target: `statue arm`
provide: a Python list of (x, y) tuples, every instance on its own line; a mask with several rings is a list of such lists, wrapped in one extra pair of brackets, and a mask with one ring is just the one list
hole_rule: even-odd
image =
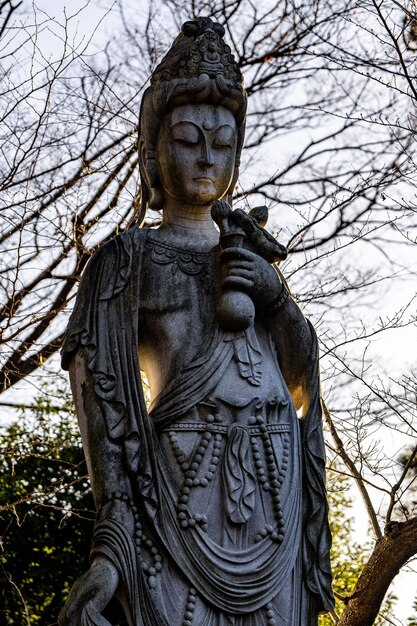
[(223, 250), (220, 256), (223, 269), (223, 276), (222, 285), (223, 289), (233, 289), (245, 291), (251, 296), (260, 315), (272, 337), (276, 346), (281, 369), (285, 380), (292, 395), (297, 410), (302, 407), (304, 414), (308, 410), (309, 400), (307, 373), (311, 370), (310, 362), (315, 340), (310, 325), (291, 296), (285, 281), (279, 270), (267, 260), (255, 252), (244, 248), (231, 247)]
[[(92, 375), (88, 370), (84, 348), (79, 348), (71, 360), (69, 367), (71, 385), (90, 479), (97, 512), (97, 524), (110, 519), (121, 524), (131, 531), (133, 527), (132, 513), (127, 502), (121, 498), (114, 499), (114, 494), (118, 492), (126, 493), (130, 489), (124, 466), (122, 442), (109, 439), (100, 405), (94, 392)], [(100, 546), (93, 546), (94, 555), (90, 569), (80, 577), (73, 587), (59, 618), (59, 626), (77, 626), (81, 623), (92, 623), (91, 619), (101, 626), (110, 626), (101, 614), (108, 603), (118, 590), (121, 580), (121, 575), (115, 563), (105, 554), (100, 552)]]
[[(272, 337), (276, 347), (281, 370), (293, 399), (296, 409), (303, 408), (303, 414), (308, 408), (308, 383), (306, 379), (307, 373), (310, 369), (310, 362), (314, 339), (309, 323), (289, 293), (281, 306), (277, 307), (275, 311), (272, 305), (269, 311), (267, 307), (264, 312), (267, 327)], [(278, 298), (282, 288), (278, 287)]]
[[(111, 438), (108, 433), (105, 419), (98, 399), (94, 390), (93, 377), (87, 366), (87, 361), (85, 350), (81, 346), (71, 361), (69, 368), (71, 386), (82, 439), (86, 461), (99, 521), (109, 514), (109, 507), (116, 492), (122, 492), (130, 497), (130, 486), (126, 471), (122, 440)], [(127, 504), (124, 509), (112, 513), (117, 519), (127, 514)], [(126, 522), (125, 518), (116, 520)], [(122, 507), (122, 499), (118, 507)]]
[[(146, 411), (140, 383), (139, 364), (134, 361), (137, 354), (137, 311), (132, 311), (130, 303), (138, 301), (138, 283), (141, 243), (137, 230), (116, 238), (102, 247), (89, 262), (84, 273), (62, 347), (62, 362), (64, 369), (68, 369), (97, 513), (97, 518), (91, 553), (92, 566), (75, 584), (60, 615), (59, 626), (79, 626), (83, 624), (110, 626), (101, 614), (110, 599), (116, 595), (129, 615), (130, 608), (125, 604), (127, 595), (138, 586), (134, 537), (135, 516), (137, 509), (132, 493), (132, 482), (144, 488), (153, 486), (146, 464), (146, 432), (139, 442), (138, 428), (142, 433), (147, 429), (140, 427), (142, 412)], [(133, 251), (136, 251), (136, 274), (131, 273)], [(133, 397), (135, 408), (130, 408)], [(127, 331), (130, 342), (125, 341)]]
[(89, 261), (82, 277), (73, 311), (67, 329), (62, 348), (62, 366), (69, 371), (71, 386), (99, 522), (109, 517), (110, 511), (115, 520), (125, 514), (126, 502), (112, 503), (114, 494), (118, 492), (131, 497), (125, 448), (126, 438), (133, 428), (126, 417), (126, 411), (122, 408), (125, 402), (122, 382), (127, 375), (121, 369), (122, 358), (118, 351), (121, 343), (118, 328), (124, 328), (124, 322), (120, 315), (120, 307), (123, 311), (123, 297), (131, 277), (131, 261), (134, 244), (129, 234), (113, 239), (100, 248)]

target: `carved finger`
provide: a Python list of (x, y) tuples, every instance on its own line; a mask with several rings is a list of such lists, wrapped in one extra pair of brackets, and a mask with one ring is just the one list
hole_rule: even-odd
[(228, 272), (227, 278), (244, 278), (253, 282), (253, 275), (252, 271), (244, 268), (238, 267), (237, 267), (230, 269)]
[(253, 268), (253, 261), (241, 260), (232, 260), (228, 262), (227, 263), (224, 270), (229, 271), (233, 269), (252, 270)]
[(223, 263), (229, 260), (236, 260), (238, 259), (250, 261), (254, 259), (254, 253), (244, 248), (236, 247), (231, 247), (223, 250), (220, 254), (220, 259)]
[(222, 285), (223, 288), (234, 289), (240, 289), (245, 291), (251, 289), (253, 286), (253, 280), (239, 276), (228, 276), (223, 280)]
[(85, 624), (93, 626), (111, 626), (111, 624), (98, 612), (93, 603), (89, 602), (84, 609), (83, 612), (81, 624)]

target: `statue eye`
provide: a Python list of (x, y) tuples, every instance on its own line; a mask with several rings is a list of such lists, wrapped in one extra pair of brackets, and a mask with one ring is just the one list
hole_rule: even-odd
[(234, 129), (228, 125), (222, 126), (216, 131), (213, 142), (213, 146), (221, 148), (224, 147), (233, 147), (234, 143)]
[(172, 138), (176, 141), (183, 143), (190, 144), (197, 144), (199, 140), (199, 134), (197, 128), (192, 124), (184, 122), (180, 122), (171, 127)]

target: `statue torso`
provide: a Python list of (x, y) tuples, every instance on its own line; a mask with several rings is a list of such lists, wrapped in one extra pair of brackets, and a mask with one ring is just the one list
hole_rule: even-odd
[(157, 231), (150, 231), (145, 234), (141, 267), (139, 314), (139, 354), (141, 367), (147, 375), (151, 387), (152, 397), (156, 397), (177, 371), (195, 357), (206, 336), (212, 332), (215, 316), (215, 277), (217, 262), (217, 248), (200, 250), (196, 243), (192, 248), (180, 247), (170, 243)]
[[(102, 306), (113, 325), (120, 321), (120, 328), (103, 336), (111, 342), (106, 353), (114, 351), (134, 319), (138, 332), (139, 361), (151, 381), (154, 404), (148, 414), (131, 417), (153, 421), (158, 442), (152, 452), (151, 439), (146, 440), (158, 467), (159, 485), (163, 485), (161, 507), (162, 528), (139, 519), (135, 528), (141, 568), (159, 597), (164, 598), (166, 613), (172, 617), (171, 623), (180, 625), (185, 620), (182, 605), (188, 595), (195, 596), (180, 573), (161, 557), (155, 546), (161, 536), (184, 547), (184, 574), (190, 575), (196, 549), (204, 561), (203, 587), (210, 582), (209, 593), (226, 592), (227, 585), (236, 585), (234, 568), (229, 583), (223, 582), (231, 559), (252, 587), (248, 599), (257, 606), (257, 593), (273, 595), (279, 581), (281, 591), (272, 602), (244, 618), (235, 617), (234, 625), (263, 624), (266, 613), (276, 611), (291, 623), (291, 612), (299, 604), (287, 605), (285, 598), (293, 592), (293, 581), (285, 574), (300, 566), (298, 558), (301, 538), (301, 464), (300, 435), (294, 406), (280, 370), (273, 341), (260, 316), (247, 330), (239, 332), (222, 330), (217, 323), (216, 315), (219, 259), (216, 246), (206, 249), (178, 246), (153, 231), (143, 232), (125, 238), (118, 250), (128, 249), (129, 255), (113, 254), (121, 268), (126, 257), (131, 260), (127, 286), (117, 294), (114, 285), (100, 287)], [(212, 616), (202, 594), (194, 605), (193, 614), (198, 622), (208, 619), (217, 626), (223, 619), (221, 611)], [(228, 596), (223, 610), (240, 613), (240, 606), (231, 594), (232, 609), (227, 609)], [(125, 306), (126, 316), (116, 317), (120, 302)], [(256, 571), (266, 584), (259, 588)], [(170, 596), (183, 599), (170, 605)]]

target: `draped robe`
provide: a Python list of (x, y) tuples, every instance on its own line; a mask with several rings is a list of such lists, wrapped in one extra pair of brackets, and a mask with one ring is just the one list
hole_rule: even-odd
[[(133, 626), (211, 624), (312, 626), (316, 625), (318, 612), (333, 608), (329, 559), (330, 539), (324, 481), (324, 458), (316, 339), (306, 359), (308, 406), (301, 420), (297, 417), (288, 389), (282, 376), (272, 339), (260, 321), (243, 333), (224, 332), (215, 324), (190, 361), (179, 370), (147, 410), (141, 381), (139, 358), (141, 304), (144, 300), (142, 270), (145, 255), (156, 254), (159, 265), (174, 263), (189, 276), (199, 276), (201, 255), (176, 254), (169, 246), (156, 246), (147, 232), (135, 228), (109, 242), (94, 255), (85, 270), (62, 350), (63, 367), (67, 369), (76, 354), (82, 354), (87, 380), (77, 394), (87, 413), (83, 436), (98, 514), (91, 555), (104, 554), (116, 565), (122, 581), (121, 600)], [(107, 448), (116, 450), (117, 488), (106, 477), (94, 481), (94, 467)], [(86, 434), (92, 401), (104, 426), (98, 441)], [(85, 611), (85, 624), (105, 624), (90, 605)], [(235, 382), (239, 389), (238, 399), (232, 395)], [(207, 501), (207, 515), (200, 513)], [(213, 256), (207, 272), (213, 272)]]

